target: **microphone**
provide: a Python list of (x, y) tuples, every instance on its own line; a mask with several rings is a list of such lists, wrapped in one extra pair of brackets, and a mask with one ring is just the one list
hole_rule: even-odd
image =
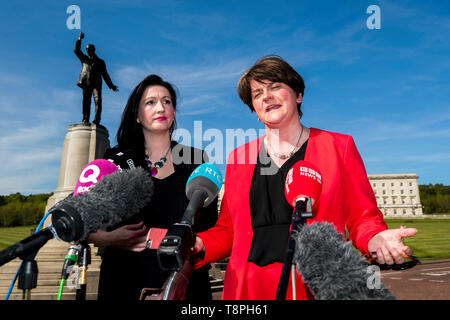
[[(292, 269), (292, 263), (296, 245), (294, 240), (291, 235), (300, 226), (305, 224), (307, 219), (313, 218), (312, 202), (316, 202), (321, 192), (322, 177), (317, 168), (310, 162), (301, 160), (295, 163), (288, 172), (285, 181), (285, 196), (288, 203), (294, 207), (294, 211), (291, 224), (291, 233), (288, 242), (283, 265), (276, 295), (276, 300), (285, 300), (289, 279), (289, 274)], [(294, 281), (292, 284), (294, 300), (296, 296)], [(294, 273), (291, 279), (295, 280)]]
[(72, 217), (78, 215), (81, 219), (83, 228), (80, 236), (63, 235), (62, 240), (84, 242), (89, 234), (96, 231), (100, 228), (105, 229), (118, 223), (124, 219), (128, 218), (137, 213), (150, 202), (153, 191), (153, 180), (143, 168), (138, 167), (133, 169), (127, 169), (120, 172), (115, 172), (102, 178), (100, 182), (88, 192), (74, 197), (70, 197), (65, 199), (56, 205), (52, 213), (52, 222), (54, 223), (68, 216)]
[(158, 247), (157, 254), (160, 265), (163, 270), (177, 271), (182, 269), (185, 261), (195, 240), (192, 230), (192, 227), (198, 217), (199, 211), (202, 207), (211, 204), (218, 194), (223, 182), (223, 177), (219, 170), (213, 164), (205, 163), (196, 168), (192, 173), (189, 178), (186, 185), (186, 195), (189, 200), (188, 205), (181, 219), (180, 223), (171, 225), (168, 230), (165, 236)]
[[(368, 263), (363, 257), (353, 250), (351, 242), (343, 242), (341, 234), (337, 232), (332, 223), (320, 222), (309, 225), (305, 223), (307, 218), (313, 218), (313, 202), (317, 203), (321, 190), (322, 178), (318, 169), (311, 163), (304, 161), (298, 161), (288, 172), (285, 183), (285, 192), (286, 200), (295, 208), (292, 226), (292, 233), (289, 241), (294, 243), (295, 252), (294, 257), (289, 257), (295, 263), (304, 283), (308, 286), (317, 299), (396, 299), (386, 288), (381, 285), (376, 289), (369, 289), (368, 281), (369, 272)], [(300, 217), (300, 224), (298, 220), (297, 213)]]
[(370, 266), (366, 260), (353, 249), (350, 241), (343, 242), (342, 236), (331, 223), (323, 222), (318, 222), (310, 225), (305, 225), (297, 232), (293, 236), (297, 244), (294, 261), (303, 281), (310, 289), (316, 298), (320, 300), (342, 300), (346, 299), (357, 300), (375, 299), (390, 300), (397, 299), (381, 282), (380, 270), (372, 269), (376, 266)]
[[(119, 167), (115, 165), (111, 159), (107, 160), (101, 159), (97, 159), (90, 162), (84, 166), (77, 181), (76, 185), (74, 189), (73, 196), (77, 196), (87, 192), (105, 176), (110, 174), (114, 172), (121, 171)], [(68, 252), (65, 257), (61, 273), (61, 278), (65, 280), (68, 279), (69, 276), (73, 267), (76, 262), (78, 254), (83, 248), (79, 245), (71, 245), (68, 250)]]
[(57, 238), (67, 242), (82, 242), (86, 240), (89, 234), (96, 231), (100, 228), (105, 228), (113, 226), (122, 220), (135, 214), (149, 203), (153, 192), (153, 181), (143, 168), (135, 168), (112, 173), (103, 177), (89, 192), (67, 197), (50, 210), (52, 214), (52, 225), (0, 252), (0, 266), (17, 257), (23, 257), (40, 248), (51, 238)]
[[(316, 166), (309, 162), (301, 160), (294, 164), (288, 172), (285, 181), (285, 196), (288, 203), (295, 208), (299, 206), (298, 201), (305, 203), (309, 200), (312, 208), (312, 202), (316, 202), (319, 197), (321, 192), (322, 178), (320, 173)], [(312, 218), (312, 210), (309, 210), (308, 218)]]
[[(73, 197), (87, 192), (105, 176), (117, 171), (122, 172), (124, 167), (126, 169), (135, 168), (134, 161), (136, 155), (133, 150), (124, 150), (126, 151), (116, 153), (109, 157), (108, 160), (101, 159), (97, 159), (87, 164), (82, 170), (74, 190)], [(71, 245), (65, 257), (61, 273), (61, 284), (57, 299), (61, 299), (63, 285), (68, 278), (78, 258), (81, 274), (80, 279), (85, 280), (85, 275), (87, 268), (86, 264), (90, 262), (90, 248), (87, 247), (87, 244), (78, 244), (76, 245)], [(77, 298), (85, 294), (85, 284), (80, 284), (83, 289), (77, 289)]]
[(223, 177), (219, 170), (213, 165), (208, 163), (204, 163), (196, 168), (189, 177), (186, 186), (186, 196), (190, 201), (181, 220), (181, 223), (189, 224), (191, 226), (193, 225), (197, 217), (198, 210), (202, 207), (211, 204), (218, 194), (223, 184)]

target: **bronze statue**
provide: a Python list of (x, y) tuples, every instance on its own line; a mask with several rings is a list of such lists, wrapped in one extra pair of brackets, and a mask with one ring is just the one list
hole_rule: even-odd
[(107, 71), (105, 62), (95, 54), (95, 46), (89, 43), (86, 47), (87, 56), (81, 50), (81, 41), (84, 37), (84, 33), (80, 32), (79, 36), (75, 44), (74, 52), (80, 60), (82, 64), (82, 67), (77, 84), (83, 91), (82, 111), (83, 115), (82, 123), (89, 123), (91, 98), (93, 95), (95, 106), (95, 114), (93, 122), (94, 124), (99, 125), (100, 123), (102, 107), (102, 78), (111, 90), (118, 91), (118, 87), (113, 84)]

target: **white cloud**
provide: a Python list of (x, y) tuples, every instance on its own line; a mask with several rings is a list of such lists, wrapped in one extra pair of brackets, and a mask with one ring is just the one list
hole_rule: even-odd
[(450, 160), (450, 153), (446, 152), (438, 152), (436, 153), (423, 154), (406, 156), (405, 159), (411, 161), (415, 161), (423, 163), (448, 163)]
[(229, 84), (235, 85), (235, 82), (249, 64), (247, 61), (237, 60), (232, 60), (225, 63), (204, 64), (200, 65), (191, 64), (177, 65), (153, 65), (146, 63), (142, 66), (137, 66), (131, 65), (122, 67), (117, 71), (116, 78), (119, 79), (121, 85), (126, 88), (132, 89), (149, 74), (159, 74), (163, 79), (172, 83), (179, 88), (184, 88), (199, 87), (206, 92), (210, 89)]

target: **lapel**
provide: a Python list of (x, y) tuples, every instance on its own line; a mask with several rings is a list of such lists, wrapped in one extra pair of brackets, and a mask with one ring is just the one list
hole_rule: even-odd
[(319, 132), (319, 130), (311, 127), (310, 129), (310, 133), (304, 159), (306, 161), (312, 162), (314, 163), (316, 161), (317, 157), (317, 151), (315, 141), (316, 143), (316, 138)]
[[(249, 197), (251, 184), (261, 144), (265, 136), (265, 135), (257, 139), (236, 149), (232, 159), (228, 159), (234, 161), (234, 169), (228, 178), (229, 182), (228, 186), (231, 190), (228, 191), (232, 196), (228, 198), (232, 219), (241, 227), (245, 226), (245, 233), (251, 236), (250, 239), (251, 244), (252, 228), (250, 210), (250, 204)], [(316, 162), (318, 151), (315, 144), (317, 136), (320, 130), (314, 128), (310, 128), (310, 134), (305, 155), (305, 161)]]

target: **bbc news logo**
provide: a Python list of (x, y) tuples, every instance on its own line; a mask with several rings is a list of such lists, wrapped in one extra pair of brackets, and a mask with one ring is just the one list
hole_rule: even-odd
[[(309, 167), (303, 166), (299, 166), (299, 175), (305, 177), (309, 179), (313, 179), (316, 183), (322, 184), (322, 178), (320, 173)], [(285, 185), (286, 192), (289, 193), (290, 191), (289, 185), (294, 181), (293, 180), (294, 167), (293, 166), (288, 172), (286, 176)]]
[(301, 166), (299, 174), (306, 177), (311, 178), (315, 180), (320, 184), (322, 183), (322, 178), (320, 173), (310, 168)]

